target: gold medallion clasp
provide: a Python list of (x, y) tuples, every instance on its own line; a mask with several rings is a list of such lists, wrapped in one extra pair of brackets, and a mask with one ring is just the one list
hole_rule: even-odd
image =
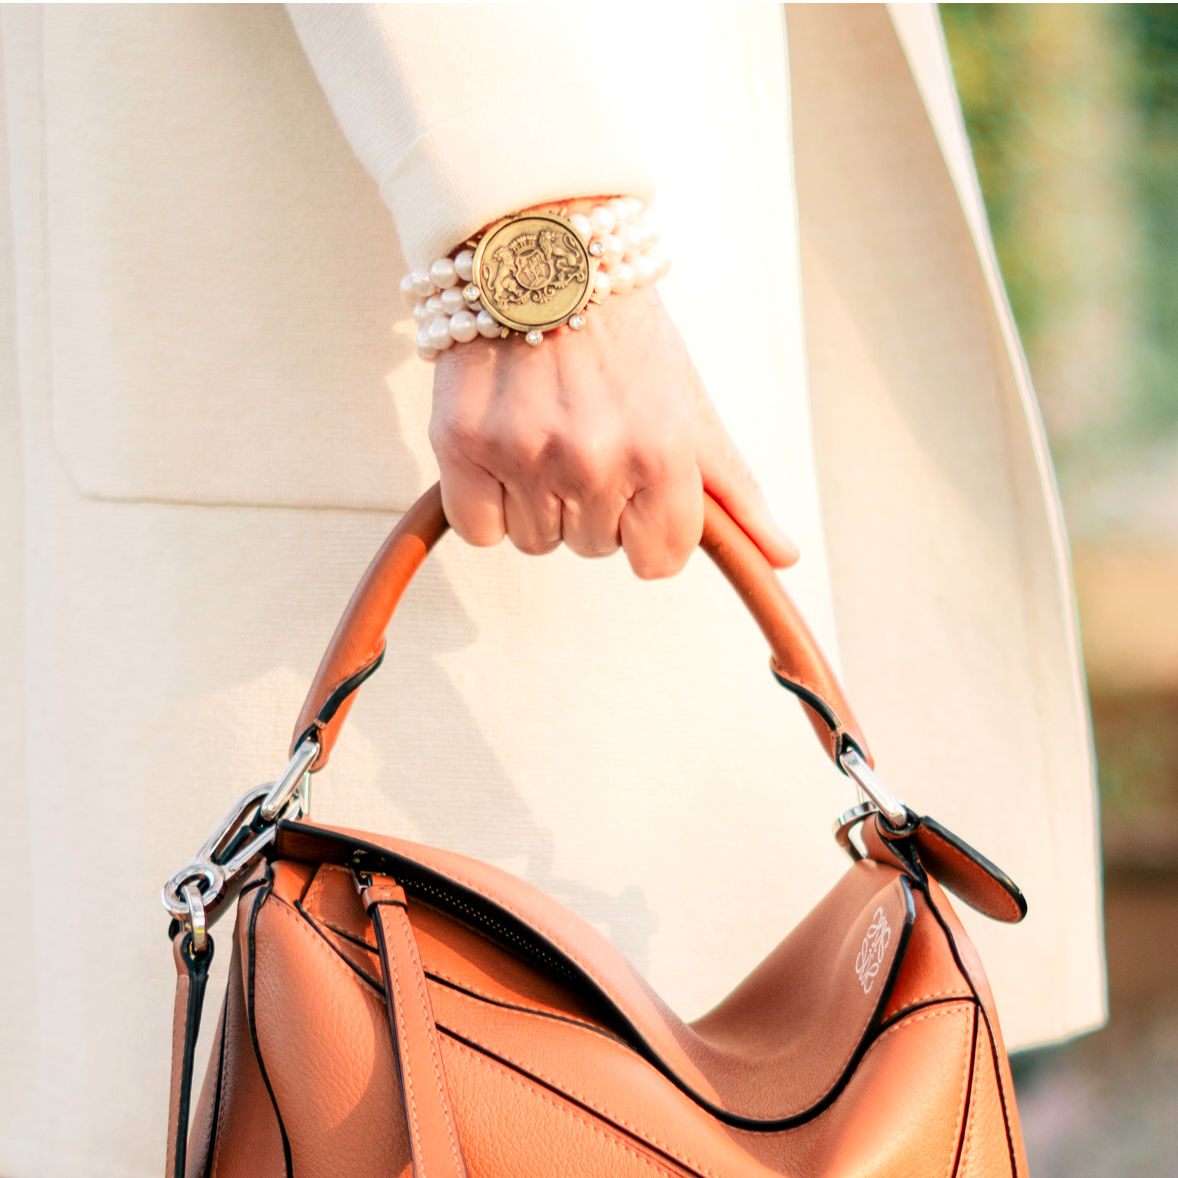
[(596, 259), (591, 258), (588, 247), (571, 223), (555, 213), (529, 213), (508, 218), (492, 227), (481, 239), (474, 256), (473, 273), (483, 307), (499, 322), (510, 329), (526, 333), (551, 330), (567, 322), (585, 308), (592, 293)]

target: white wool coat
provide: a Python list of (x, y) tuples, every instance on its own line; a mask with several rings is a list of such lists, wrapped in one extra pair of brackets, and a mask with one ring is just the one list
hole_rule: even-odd
[[(1016, 929), (971, 919), (1011, 1043), (1045, 1042), (1095, 1025), (1104, 1013), (1092, 765), (1064, 535), (1043, 434), (997, 268), (934, 9), (925, 6), (679, 7), (561, 7), (9, 6), (0, 9), (0, 544), (0, 737), (7, 773), (0, 799), (0, 1173), (8, 1178), (156, 1174), (163, 1158), (172, 966), (158, 892), (236, 796), (279, 771), (302, 696), (351, 587), (398, 514), (437, 476), (426, 435), (431, 381), (397, 290), (402, 275), (502, 212), (550, 198), (618, 191), (654, 196), (673, 265), (663, 293), (725, 421), (804, 556), (784, 578), (840, 668), (886, 782), (1004, 866), (1028, 894), (1031, 915)], [(516, 869), (601, 926), (684, 1016), (702, 1012), (760, 959), (845, 869), (828, 827), (856, 795), (825, 760), (792, 699), (772, 683), (760, 634), (702, 556), (669, 583), (638, 583), (624, 563), (468, 549), (452, 536), (428, 563), (396, 617), (383, 670), (365, 688), (315, 797), (316, 817), (442, 844)]]

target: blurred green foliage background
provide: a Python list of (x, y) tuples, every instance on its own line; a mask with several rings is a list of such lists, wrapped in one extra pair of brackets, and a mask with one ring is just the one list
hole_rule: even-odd
[(1178, 4), (952, 4), (939, 7), (1001, 265), (1048, 429), (1073, 547), (1105, 805), (1106, 849), (1114, 856), (1178, 863), (1178, 380)]
[(1174, 1109), (1178, 1106), (1178, 797), (1178, 4), (964, 4), (939, 6), (1000, 262), (1044, 416), (1070, 533), (1101, 786), (1111, 1024), (1088, 1040), (1018, 1060), (1019, 1103), (1032, 1173), (1042, 1178), (1152, 1178), (1178, 1173), (1173, 1144)]
[[(1171, 474), (1178, 442), (1178, 5), (1043, 5), (959, 4), (940, 8), (1004, 276), (1035, 375), (1062, 482), (1066, 488), (1098, 479), (1105, 495), (1125, 464), (1168, 459)], [(1132, 522), (1128, 513), (1081, 495), (1070, 523), (1083, 537)]]

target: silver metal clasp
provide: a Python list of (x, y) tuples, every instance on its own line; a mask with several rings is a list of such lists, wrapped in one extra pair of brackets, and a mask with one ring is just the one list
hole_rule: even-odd
[(891, 792), (874, 772), (856, 748), (849, 747), (839, 754), (839, 764), (855, 782), (893, 828), (902, 829), (910, 823), (911, 815), (904, 803)]
[(853, 830), (869, 817), (878, 814), (892, 830), (902, 833), (913, 824), (913, 815), (901, 800), (892, 794), (856, 749), (848, 747), (839, 757), (839, 764), (858, 785), (869, 800), (859, 804), (839, 816), (834, 825), (834, 835), (837, 842), (852, 859), (858, 861), (865, 856), (851, 837)]
[(274, 784), (262, 804), (260, 811), (261, 817), (268, 822), (275, 822), (290, 800), (297, 792), (302, 800), (302, 813), (307, 814), (310, 810), (310, 768), (320, 754), (320, 746), (318, 742), (308, 738), (303, 740), (296, 748), (286, 769)]
[(228, 812), (189, 864), (173, 875), (162, 889), (161, 900), (166, 910), (193, 934), (193, 952), (202, 952), (207, 945), (207, 931), (226, 902), (237, 893), (245, 877), (275, 840), (279, 820), (299, 818), (309, 810), (309, 768), (319, 754), (319, 743), (307, 739), (300, 744), (286, 769), (276, 782), (263, 784), (244, 794)]

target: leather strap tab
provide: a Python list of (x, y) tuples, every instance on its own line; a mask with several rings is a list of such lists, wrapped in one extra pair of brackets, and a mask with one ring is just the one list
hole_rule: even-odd
[(210, 966), (213, 956), (213, 940), (209, 938), (205, 952), (194, 954), (190, 953), (191, 933), (181, 931), (173, 939), (174, 958), (177, 971), (177, 987), (174, 1008), (171, 1082), (167, 1155), (165, 1178), (185, 1178), (187, 1145), (195, 1051)]
[[(319, 741), (320, 751), (310, 770), (317, 771), (325, 766), (358, 686), (374, 670), (383, 653), (385, 630), (410, 579), (448, 528), (437, 483), (408, 510), (375, 557), (354, 592), (329, 644), (296, 724), (291, 751), (308, 735)], [(833, 671), (774, 571), (753, 541), (711, 496), (705, 496), (705, 521), (701, 544), (736, 590), (770, 643), (774, 676), (800, 698), (807, 715), (830, 756), (836, 761), (850, 741), (871, 765), (867, 744)]]
[(361, 894), (374, 927), (384, 979), (388, 1012), (400, 1075), (402, 1095), (411, 1147), (414, 1178), (468, 1178), (445, 1076), (437, 1030), (421, 961), (407, 912), (404, 892), (393, 880), (375, 875), (361, 886)]

